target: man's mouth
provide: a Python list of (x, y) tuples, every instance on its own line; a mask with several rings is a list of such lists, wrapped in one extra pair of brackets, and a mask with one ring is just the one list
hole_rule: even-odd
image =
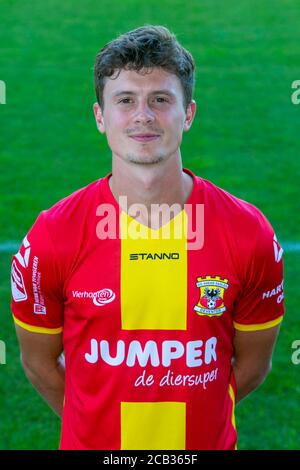
[(148, 142), (156, 140), (160, 137), (159, 135), (149, 134), (139, 134), (135, 135), (132, 135), (129, 137), (139, 142)]

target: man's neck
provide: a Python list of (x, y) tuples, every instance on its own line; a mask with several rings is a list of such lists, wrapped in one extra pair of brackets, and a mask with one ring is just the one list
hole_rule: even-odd
[[(109, 181), (110, 188), (114, 197), (123, 210), (127, 211), (131, 216), (140, 222), (155, 229), (159, 228), (164, 223), (159, 223), (156, 218), (151, 221), (151, 217), (155, 212), (153, 205), (167, 204), (169, 207), (176, 203), (177, 207), (173, 215), (179, 213), (192, 191), (193, 187), (193, 178), (182, 170), (181, 160), (175, 161), (169, 161), (153, 165), (136, 165), (125, 162), (118, 162), (118, 164), (113, 164), (112, 175)], [(120, 196), (126, 196), (126, 207), (121, 203)], [(137, 207), (143, 208), (143, 212), (138, 215), (136, 212)], [(130, 212), (130, 207), (135, 204), (135, 210)], [(145, 218), (145, 208), (148, 215)]]

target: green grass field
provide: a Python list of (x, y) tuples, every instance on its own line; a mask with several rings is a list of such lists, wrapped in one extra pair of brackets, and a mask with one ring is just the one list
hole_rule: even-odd
[[(193, 54), (198, 65), (195, 98), (198, 103), (197, 115), (191, 131), (185, 137), (182, 148), (184, 166), (236, 195), (257, 205), (266, 215), (274, 226), (279, 240), (300, 242), (300, 210), (299, 205), (300, 107), (291, 104), (291, 83), (300, 77), (299, 0), (245, 0), (237, 1), (196, 0), (128, 1), (106, 0), (50, 0), (46, 2), (27, 2), (12, 0), (0, 5), (2, 23), (0, 33), (0, 79), (6, 82), (8, 103), (0, 106), (0, 243), (21, 240), (41, 210), (50, 206), (64, 196), (107, 173), (111, 166), (110, 153), (104, 137), (97, 133), (92, 111), (94, 97), (92, 68), (96, 52), (108, 41), (120, 33), (148, 23), (165, 25), (175, 32), (178, 38)], [(236, 411), (240, 449), (300, 449), (300, 366), (291, 364), (291, 342), (300, 338), (299, 295), (300, 271), (300, 251), (287, 251), (285, 257), (286, 315), (274, 357), (272, 371), (261, 388), (239, 405)], [(0, 449), (54, 449), (58, 447), (60, 422), (43, 402), (25, 378), (19, 362), (19, 353), (9, 308), (10, 298), (9, 276), (11, 252), (0, 251), (0, 340), (5, 341), (7, 350), (6, 365), (0, 365)]]

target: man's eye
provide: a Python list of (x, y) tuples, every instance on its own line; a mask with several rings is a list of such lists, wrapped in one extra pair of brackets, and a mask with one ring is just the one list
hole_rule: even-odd
[(162, 97), (157, 97), (156, 100), (160, 103), (168, 102), (168, 100), (166, 98)]
[(132, 99), (130, 98), (124, 98), (120, 100), (119, 103), (128, 104), (132, 102)]

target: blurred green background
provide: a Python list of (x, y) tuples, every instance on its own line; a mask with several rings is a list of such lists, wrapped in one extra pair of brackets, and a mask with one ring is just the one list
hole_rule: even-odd
[(19, 352), (10, 313), (10, 296), (9, 275), (12, 250), (6, 243), (20, 242), (40, 211), (73, 191), (106, 174), (111, 168), (110, 152), (104, 137), (97, 132), (91, 107), (95, 100), (93, 86), (93, 64), (97, 51), (107, 42), (121, 33), (145, 24), (163, 24), (175, 32), (179, 41), (194, 54), (197, 65), (195, 98), (198, 104), (197, 115), (191, 131), (185, 135), (182, 151), (184, 166), (236, 195), (258, 206), (270, 220), (285, 248), (286, 315), (273, 360), (273, 370), (261, 388), (242, 402), (236, 410), (240, 449), (300, 449), (300, 367), (291, 363), (291, 342), (300, 338), (299, 303), (300, 261), (299, 154), (300, 107), (291, 103), (291, 83), (300, 77), (300, 44), (299, 37), (300, 5), (298, 0), (194, 0), (128, 1), (106, 0), (56, 0), (27, 2), (11, 0), (0, 4), (1, 21), (0, 38), (0, 80), (5, 81), (7, 89), (6, 104), (0, 107), (0, 340), (5, 341), (7, 350), (6, 365), (0, 365), (0, 449), (54, 449), (58, 447), (60, 422), (40, 398), (25, 378), (19, 362)]

